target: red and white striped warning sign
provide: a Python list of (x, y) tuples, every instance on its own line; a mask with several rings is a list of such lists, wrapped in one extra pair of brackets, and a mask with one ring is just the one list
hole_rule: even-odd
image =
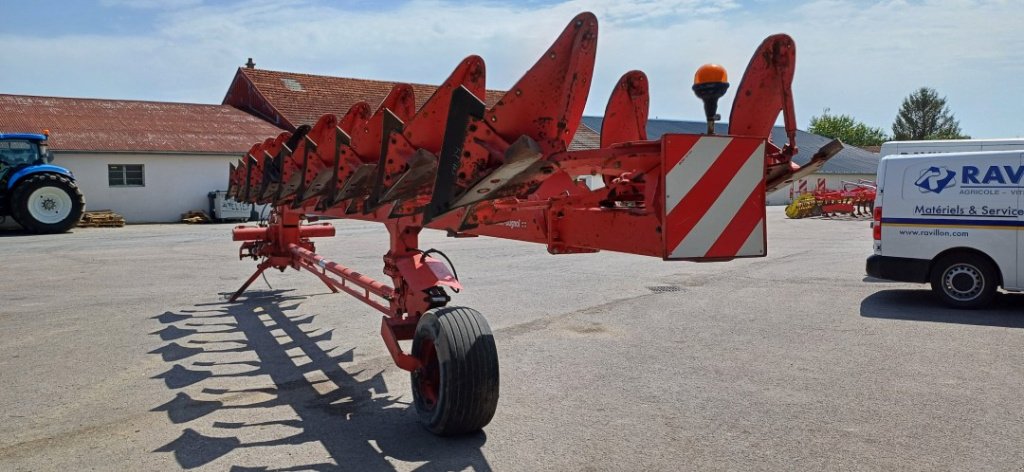
[(807, 192), (807, 183), (806, 179), (800, 179), (798, 185), (798, 194), (802, 194)]
[(765, 178), (764, 140), (755, 138), (712, 136), (673, 135), (664, 137), (663, 160), (665, 168), (665, 204), (666, 219), (665, 238), (667, 259), (716, 258), (765, 255)]
[(818, 178), (817, 180), (816, 189), (819, 190), (826, 190), (827, 186), (827, 182), (826, 178)]

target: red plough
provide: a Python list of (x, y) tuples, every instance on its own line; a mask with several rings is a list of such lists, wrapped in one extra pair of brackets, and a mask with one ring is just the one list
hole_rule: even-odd
[(832, 217), (840, 215), (849, 215), (855, 217), (864, 217), (872, 215), (876, 192), (876, 184), (872, 181), (862, 179), (857, 182), (842, 181), (843, 188), (839, 190), (824, 188), (818, 188), (814, 192), (800, 194), (785, 209), (787, 217), (795, 219), (804, 218), (813, 216)]
[[(381, 335), (397, 366), (411, 372), (414, 404), (428, 430), (444, 435), (476, 431), (491, 421), (498, 399), (498, 359), (493, 339), (485, 318), (470, 308), (450, 307), (448, 290), (462, 287), (439, 252), (419, 249), (418, 236), (423, 228), (444, 230), (452, 237), (490, 236), (545, 244), (552, 255), (608, 250), (678, 260), (721, 260), (765, 256), (765, 193), (816, 170), (841, 147), (837, 143), (821, 149), (804, 168), (793, 164), (795, 124), (790, 86), (795, 65), (795, 44), (787, 35), (770, 36), (756, 51), (738, 88), (727, 135), (668, 134), (657, 140), (647, 140), (648, 89), (646, 76), (637, 70), (625, 74), (614, 89), (603, 122), (600, 149), (569, 151), (568, 147), (580, 123), (591, 83), (599, 25), (591, 13), (576, 16), (536, 64), (490, 109), (485, 105), (485, 66), (476, 55), (466, 58), (418, 111), (411, 86), (397, 85), (376, 109), (359, 102), (343, 116), (325, 115), (315, 123), (256, 144), (242, 161), (231, 168), (229, 195), (243, 201), (274, 205), (266, 225), (235, 227), (234, 240), (243, 242), (239, 256), (258, 260), (257, 272), (231, 297), (233, 301), (267, 268), (307, 270), (336, 292), (345, 291), (383, 313)], [(390, 287), (317, 255), (311, 238), (335, 235), (333, 225), (309, 223), (319, 216), (382, 222), (390, 233), (390, 249), (384, 257), (384, 272), (393, 282)], [(704, 101), (710, 129), (717, 118), (717, 101), (729, 86), (723, 68), (702, 67), (693, 89)], [(780, 148), (767, 137), (782, 112), (790, 141)], [(592, 191), (576, 179), (600, 175), (606, 185)], [(413, 340), (409, 353), (399, 345), (401, 340)]]
[(876, 185), (872, 182), (862, 180), (858, 182), (843, 182), (843, 190), (823, 190), (814, 192), (814, 197), (820, 206), (822, 216), (828, 217), (843, 214), (855, 216), (871, 216), (876, 194)]

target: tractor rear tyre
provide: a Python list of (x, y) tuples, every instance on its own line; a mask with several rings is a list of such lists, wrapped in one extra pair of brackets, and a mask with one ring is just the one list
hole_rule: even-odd
[(428, 311), (419, 320), (413, 340), (412, 355), (421, 361), (421, 366), (411, 373), (411, 380), (414, 404), (422, 423), (434, 434), (447, 436), (471, 433), (481, 429), (491, 421), (496, 410), (499, 393), (499, 369), (497, 353), (492, 333), (484, 317), (473, 309), (461, 307), (442, 307)]
[(53, 174), (40, 174), (29, 177), (17, 184), (11, 197), (11, 212), (14, 219), (27, 231), (33, 233), (60, 233), (68, 231), (77, 224), (82, 215), (85, 205), (84, 197), (74, 182), (64, 176)]

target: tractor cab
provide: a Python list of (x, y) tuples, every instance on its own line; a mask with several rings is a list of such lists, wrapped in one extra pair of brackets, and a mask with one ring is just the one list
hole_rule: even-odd
[(48, 136), (44, 134), (26, 133), (6, 134), (0, 133), (0, 185), (6, 184), (7, 178), (15, 172), (29, 166), (48, 164), (53, 161), (53, 153), (49, 151), (47, 142)]

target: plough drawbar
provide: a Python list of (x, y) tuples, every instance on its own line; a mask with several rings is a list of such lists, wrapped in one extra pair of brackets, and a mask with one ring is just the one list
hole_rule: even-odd
[[(649, 141), (646, 132), (649, 99), (647, 77), (637, 70), (622, 75), (607, 104), (599, 149), (569, 150), (590, 90), (599, 27), (593, 14), (583, 13), (574, 18), (529, 71), (491, 107), (485, 103), (485, 66), (481, 57), (466, 57), (418, 110), (411, 85), (396, 84), (381, 104), (356, 103), (343, 115), (324, 114), (318, 121), (254, 144), (243, 159), (231, 167), (228, 194), (239, 201), (273, 205), (267, 224), (235, 227), (232, 238), (243, 243), (239, 254), (259, 261), (256, 273), (231, 297), (233, 302), (265, 269), (303, 269), (319, 277), (332, 291), (346, 291), (384, 314), (380, 333), (397, 366), (411, 372), (414, 404), (427, 428), (440, 435), (477, 431), (491, 420), (498, 402), (498, 355), (486, 320), (473, 309), (449, 306), (448, 289), (459, 290), (462, 286), (437, 251), (419, 249), (418, 234), (424, 228), (443, 230), (453, 237), (490, 236), (545, 244), (552, 255), (607, 250), (678, 260), (725, 260), (766, 255), (765, 194), (818, 168), (842, 146), (836, 142), (818, 151), (806, 166), (797, 166), (791, 83), (795, 65), (795, 44), (786, 34), (768, 37), (756, 50), (739, 85), (725, 136), (713, 134), (718, 100), (729, 86), (724, 68), (712, 64), (699, 69), (693, 89), (705, 103), (709, 134), (670, 134)], [(382, 222), (390, 233), (390, 249), (384, 257), (384, 273), (392, 279), (391, 287), (317, 255), (311, 238), (334, 236), (334, 226), (314, 222), (319, 216)], [(782, 112), (789, 141), (780, 147), (769, 139), (770, 131)], [(604, 186), (592, 190), (578, 179), (591, 175)], [(408, 353), (398, 342), (413, 340)]]

